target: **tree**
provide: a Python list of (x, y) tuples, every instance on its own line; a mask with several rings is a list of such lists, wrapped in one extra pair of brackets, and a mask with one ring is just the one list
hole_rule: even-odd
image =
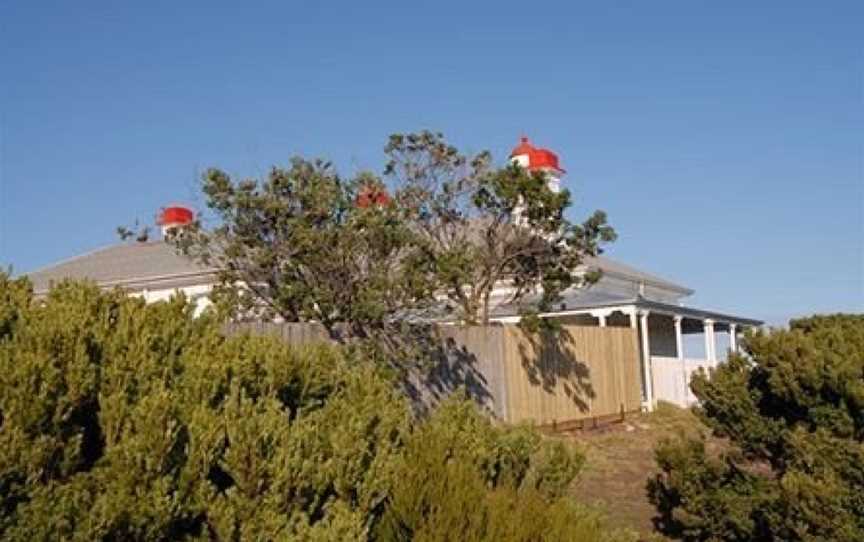
[(489, 323), (492, 292), (499, 287), (510, 288), (508, 303), (520, 304), (523, 313), (548, 311), (567, 288), (591, 284), (600, 277), (596, 272), (584, 272), (580, 267), (586, 257), (602, 253), (601, 244), (615, 240), (615, 232), (606, 222), (606, 215), (599, 210), (581, 224), (572, 224), (564, 214), (572, 203), (568, 190), (555, 192), (549, 188), (545, 174), (540, 171), (528, 171), (515, 164), (492, 168), (490, 153), (484, 152), (468, 157), (446, 142), (441, 133), (424, 132), (391, 136), (385, 151), (389, 158), (385, 173), (396, 188), (396, 202), (408, 212), (414, 230), (422, 236), (442, 292), (458, 310), (458, 317), (468, 323)]
[[(563, 443), (546, 439), (529, 429), (496, 427), (469, 402), (455, 398), (429, 420), (413, 419), (407, 404), (377, 365), (325, 344), (297, 350), (273, 337), (223, 336), (221, 323), (209, 315), (194, 317), (194, 306), (181, 297), (149, 305), (122, 292), (100, 292), (95, 285), (63, 283), (38, 300), (26, 280), (12, 280), (0, 272), (0, 539), (14, 541), (49, 540), (282, 540), (339, 541), (392, 540), (383, 524), (410, 528), (416, 540), (449, 540), (429, 517), (456, 519), (452, 505), (474, 495), (482, 504), (464, 539), (489, 539), (489, 525), (506, 534), (494, 540), (580, 539), (588, 542), (620, 539), (596, 514), (561, 496), (581, 465), (581, 456)], [(420, 456), (428, 479), (445, 470), (463, 475), (412, 499)]]
[(716, 436), (729, 441), (728, 451), (709, 455), (703, 441), (665, 442), (656, 453), (661, 472), (648, 482), (649, 496), (659, 511), (658, 526), (663, 533), (684, 540), (826, 540), (849, 541), (864, 539), (864, 315), (834, 315), (792, 320), (788, 330), (750, 333), (744, 342), (745, 354), (733, 355), (711, 375), (696, 376), (691, 388), (700, 401), (698, 414)]
[(187, 254), (219, 270), (220, 286), (214, 293), (214, 301), (237, 318), (280, 318), (289, 322), (317, 322), (323, 324), (334, 339), (344, 342), (362, 338), (383, 343), (392, 340), (406, 323), (424, 316), (434, 309), (434, 279), (424, 257), (419, 237), (406, 224), (403, 211), (381, 195), (383, 188), (378, 178), (366, 173), (344, 181), (327, 162), (295, 159), (288, 169), (274, 168), (261, 184), (253, 180), (233, 181), (226, 173), (212, 168), (205, 174), (203, 188), (208, 208), (215, 214), (216, 226), (208, 230), (199, 222), (177, 235), (173, 241)]
[[(215, 227), (208, 229), (197, 223), (174, 239), (185, 253), (219, 270), (220, 286), (213, 294), (218, 303), (238, 317), (269, 318), (276, 316), (290, 322), (321, 322), (335, 339), (346, 343), (358, 339), (395, 347), (419, 342), (414, 323), (427, 322), (456, 309), (458, 318), (468, 323), (488, 323), (493, 289), (504, 284), (513, 288), (511, 302), (523, 303), (526, 309), (547, 310), (566, 288), (592, 282), (598, 276), (580, 271), (585, 256), (599, 254), (600, 244), (615, 238), (601, 211), (580, 225), (571, 224), (563, 214), (570, 204), (569, 193), (550, 190), (542, 173), (529, 172), (514, 165), (493, 169), (487, 152), (469, 161), (438, 134), (424, 133), (392, 136), (385, 150), (389, 158), (385, 173), (395, 192), (389, 196), (383, 179), (365, 172), (350, 180), (342, 179), (327, 162), (295, 159), (289, 169), (273, 168), (265, 181), (233, 181), (226, 173), (213, 169), (205, 173), (203, 190), (208, 208), (215, 214)], [(539, 299), (528, 301), (540, 289)]]

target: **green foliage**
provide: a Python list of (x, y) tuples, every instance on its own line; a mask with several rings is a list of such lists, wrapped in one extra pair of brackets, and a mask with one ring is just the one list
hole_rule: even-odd
[(221, 286), (213, 295), (218, 306), (236, 319), (270, 319), (276, 315), (289, 322), (317, 322), (323, 324), (335, 340), (372, 339), (381, 343), (400, 330), (401, 322), (417, 314), (424, 314), (433, 303), (433, 282), (417, 236), (408, 226), (401, 210), (384, 199), (373, 198), (364, 206), (357, 203), (371, 192), (382, 192), (381, 181), (366, 173), (347, 181), (334, 172), (329, 163), (294, 159), (288, 169), (274, 168), (263, 182), (251, 180), (234, 181), (224, 172), (213, 169), (205, 173), (203, 189), (207, 205), (215, 215), (216, 227), (207, 230), (198, 223), (176, 235), (173, 240), (187, 254), (220, 270)]
[(565, 496), (566, 490), (580, 469), (583, 457), (559, 441), (546, 440), (527, 428), (504, 429), (495, 427), (486, 419), (479, 417), (471, 404), (464, 401), (452, 401), (445, 404), (407, 440), (405, 453), (398, 460), (390, 502), (376, 533), (379, 540), (459, 541), (500, 540), (512, 541), (561, 540), (626, 540), (627, 533), (608, 530), (598, 513), (582, 506)]
[(584, 540), (606, 540), (601, 517), (562, 496), (581, 466), (581, 456), (561, 442), (546, 440), (528, 428), (496, 428), (469, 400), (453, 399), (427, 421), (413, 419), (406, 401), (377, 366), (327, 346), (295, 350), (274, 338), (243, 336), (226, 338), (213, 316), (193, 318), (193, 307), (182, 299), (148, 305), (121, 292), (101, 293), (93, 286), (63, 283), (43, 299), (34, 299), (27, 281), (0, 276), (0, 538), (7, 540), (346, 540), (453, 539), (496, 540), (572, 539), (575, 532)]
[(649, 496), (658, 508), (660, 529), (668, 535), (687, 540), (864, 540), (864, 315), (832, 315), (791, 321), (789, 330), (749, 333), (744, 343), (746, 355), (735, 355), (710, 376), (695, 377), (692, 388), (702, 404), (698, 414), (717, 436), (728, 440), (731, 449), (721, 453), (707, 453), (703, 442), (666, 442), (656, 451), (661, 473), (649, 482)]
[(386, 495), (390, 463), (409, 424), (408, 409), (391, 385), (368, 366), (348, 363), (337, 351), (323, 347), (299, 353), (272, 339), (249, 337), (223, 338), (213, 320), (192, 317), (192, 307), (182, 299), (148, 306), (121, 293), (101, 294), (94, 288), (68, 284), (53, 290), (44, 303), (3, 292), (5, 299), (14, 299), (3, 310), (21, 315), (0, 343), (0, 410), (0, 479), (3, 497), (1, 529), (7, 539), (169, 539), (195, 535), (221, 539), (276, 539), (321, 531), (362, 534)]

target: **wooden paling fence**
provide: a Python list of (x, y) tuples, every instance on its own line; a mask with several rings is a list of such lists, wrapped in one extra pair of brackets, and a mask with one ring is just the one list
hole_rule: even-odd
[(593, 418), (607, 418), (637, 411), (641, 409), (641, 392), (638, 343), (634, 329), (621, 327), (564, 326), (556, 337), (530, 337), (514, 326), (508, 328), (507, 350), (503, 363), (506, 374), (508, 412), (505, 419), (512, 422), (532, 420), (543, 425)]
[[(564, 326), (554, 335), (529, 335), (513, 324), (480, 327), (439, 326), (435, 332), (441, 346), (435, 366), (416, 370), (409, 379), (409, 391), (415, 401), (427, 408), (461, 387), (497, 417), (508, 422), (531, 422), (542, 425), (563, 425), (573, 422), (614, 418), (640, 410), (641, 401), (638, 339), (634, 329), (621, 327)], [(229, 331), (279, 336), (290, 344), (305, 344), (330, 340), (321, 325), (254, 323), (231, 325)]]
[(299, 323), (244, 322), (228, 324), (226, 328), (227, 333), (232, 334), (247, 332), (253, 334), (279, 337), (288, 343), (294, 345), (302, 345), (330, 341), (329, 335), (324, 327), (318, 324)]

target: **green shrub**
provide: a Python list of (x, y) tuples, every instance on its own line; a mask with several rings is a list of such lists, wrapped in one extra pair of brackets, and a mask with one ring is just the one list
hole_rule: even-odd
[(566, 539), (576, 532), (586, 540), (600, 539), (603, 529), (601, 517), (562, 497), (581, 464), (581, 457), (563, 444), (546, 440), (527, 428), (498, 429), (467, 400), (452, 400), (426, 422), (412, 419), (409, 405), (377, 367), (326, 346), (296, 350), (273, 338), (242, 336), (226, 338), (210, 315), (194, 319), (192, 307), (181, 298), (149, 305), (118, 292), (101, 293), (93, 286), (63, 283), (43, 299), (34, 299), (27, 283), (0, 275), (0, 538), (7, 540), (399, 540), (507, 540)]
[[(192, 308), (181, 299), (149, 306), (118, 293), (100, 294), (95, 288), (68, 284), (55, 289), (42, 304), (19, 295), (4, 307), (2, 314), (20, 314), (15, 320), (6, 316), (0, 346), (0, 485), (3, 489), (2, 532), (7, 539), (169, 539), (196, 535), (221, 539), (271, 539), (314, 532), (322, 524), (343, 533), (364, 533), (386, 495), (392, 461), (410, 424), (407, 406), (372, 368), (360, 363), (349, 365), (335, 350), (324, 347), (295, 351), (272, 339), (246, 336), (225, 340), (214, 321), (192, 318)], [(2, 288), (21, 287), (7, 280)]]
[(710, 377), (695, 377), (692, 387), (701, 404), (698, 414), (717, 436), (727, 441), (729, 450), (708, 454), (703, 441), (664, 442), (656, 451), (660, 474), (648, 481), (649, 496), (658, 509), (658, 527), (667, 535), (686, 540), (864, 540), (864, 315), (833, 315), (791, 321), (790, 329), (749, 334), (745, 342), (745, 354), (733, 356)]
[(505, 541), (570, 540), (591, 541), (628, 539), (627, 533), (609, 531), (598, 513), (578, 504), (564, 494), (582, 466), (583, 457), (560, 441), (545, 439), (527, 428), (499, 428), (480, 416), (472, 404), (464, 401), (451, 401), (445, 403), (406, 440), (405, 452), (398, 460), (389, 503), (376, 535), (379, 540), (456, 541), (500, 540)]

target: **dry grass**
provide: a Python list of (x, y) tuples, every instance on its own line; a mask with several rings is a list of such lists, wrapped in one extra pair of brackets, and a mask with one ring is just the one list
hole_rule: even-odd
[(570, 434), (585, 451), (587, 458), (586, 466), (573, 493), (583, 502), (600, 504), (607, 512), (617, 526), (633, 528), (644, 537), (663, 540), (654, 534), (651, 520), (655, 511), (647, 499), (645, 488), (648, 477), (656, 471), (653, 452), (656, 444), (663, 438), (697, 434), (708, 431), (690, 411), (661, 403), (653, 413), (629, 419), (625, 422), (604, 427), (596, 430)]

